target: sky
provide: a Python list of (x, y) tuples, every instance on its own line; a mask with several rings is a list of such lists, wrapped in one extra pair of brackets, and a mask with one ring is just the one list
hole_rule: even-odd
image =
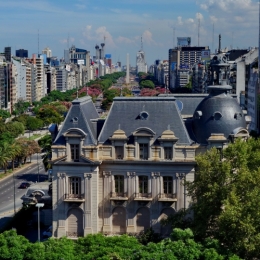
[(126, 64), (126, 57), (128, 52), (131, 66), (136, 66), (136, 53), (143, 48), (148, 66), (152, 65), (156, 59), (168, 60), (168, 50), (177, 45), (177, 37), (191, 37), (191, 46), (208, 46), (212, 50), (218, 49), (218, 37), (221, 33), (222, 47), (245, 48), (258, 46), (259, 18), (258, 0), (0, 0), (0, 52), (4, 51), (4, 47), (11, 46), (13, 56), (16, 49), (23, 48), (29, 50), (29, 56), (42, 51), (46, 46), (52, 50), (52, 55), (60, 58), (64, 57), (64, 50), (72, 45), (90, 51), (90, 56), (95, 55), (95, 45), (105, 42), (105, 54), (112, 54), (112, 62), (122, 61), (122, 65)]

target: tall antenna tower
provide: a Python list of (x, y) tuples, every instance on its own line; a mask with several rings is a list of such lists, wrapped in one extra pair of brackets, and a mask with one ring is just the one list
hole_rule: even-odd
[(232, 32), (232, 40), (231, 49), (233, 49), (233, 44), (234, 32)]
[(39, 54), (39, 28), (38, 30), (38, 56)]
[(212, 39), (212, 54), (214, 50), (214, 24), (213, 22), (213, 26)]
[(70, 42), (69, 44), (70, 40), (70, 36), (68, 32), (68, 41), (67, 39), (68, 46), (68, 50), (69, 48)]
[(143, 46), (142, 35), (141, 38), (141, 52), (143, 50)]
[(198, 13), (198, 48), (200, 45), (200, 18)]
[(173, 50), (175, 46), (175, 27), (173, 27)]

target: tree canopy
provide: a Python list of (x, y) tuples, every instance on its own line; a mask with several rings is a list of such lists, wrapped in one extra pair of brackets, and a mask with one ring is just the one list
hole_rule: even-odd
[(23, 237), (17, 234), (14, 230), (6, 231), (0, 234), (0, 255), (3, 260), (8, 259), (49, 260), (62, 259), (66, 260), (95, 259), (102, 259), (106, 260), (115, 259), (124, 259), (135, 260), (148, 259), (171, 260), (191, 260), (195, 259), (202, 260), (222, 260), (226, 259), (233, 260), (237, 260), (240, 258), (232, 254), (220, 249), (220, 245), (217, 240), (209, 239), (203, 244), (195, 241), (191, 229), (184, 230), (178, 229), (174, 229), (171, 238), (165, 239), (157, 243), (151, 242), (146, 245), (142, 245), (135, 237), (126, 235), (107, 237), (100, 234), (91, 235), (75, 240), (71, 240), (65, 237), (58, 239), (51, 238), (44, 242), (39, 243), (31, 243)]
[(247, 141), (238, 140), (234, 143), (230, 145), (220, 153), (215, 147), (204, 154), (197, 157), (197, 165), (195, 181), (191, 183), (186, 183), (188, 193), (193, 197), (194, 221), (194, 229), (195, 235), (202, 239), (208, 237), (212, 237), (217, 239), (226, 247), (243, 258), (250, 259), (258, 258), (260, 254), (260, 224), (259, 220), (260, 196), (260, 140), (251, 138)]

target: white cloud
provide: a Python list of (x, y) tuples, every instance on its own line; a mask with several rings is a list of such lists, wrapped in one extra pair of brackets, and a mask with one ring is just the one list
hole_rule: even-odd
[(70, 36), (68, 40), (68, 38), (66, 39), (62, 39), (61, 38), (60, 43), (65, 44), (69, 43), (67, 42), (71, 43), (75, 42), (75, 38), (71, 37)]
[(105, 43), (107, 46), (112, 48), (116, 46), (113, 39), (112, 35), (108, 32), (105, 26), (98, 27), (97, 29), (93, 30), (92, 25), (87, 25), (84, 30), (83, 32), (83, 36), (88, 40), (90, 41), (103, 42), (105, 41)]
[(178, 16), (177, 19), (178, 25), (183, 25), (182, 17), (180, 16)]
[(143, 42), (149, 44), (155, 44), (156, 46), (156, 42), (153, 40), (152, 36), (152, 33), (148, 30), (145, 30), (143, 33), (142, 38), (143, 36)]
[(116, 40), (117, 43), (122, 44), (122, 43), (129, 44), (136, 42), (135, 41), (129, 38), (121, 36), (119, 36)]

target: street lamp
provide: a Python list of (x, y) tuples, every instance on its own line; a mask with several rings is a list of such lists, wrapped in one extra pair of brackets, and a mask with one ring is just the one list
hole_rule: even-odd
[(38, 184), (39, 182), (39, 168), (38, 155), (38, 151), (37, 153), (37, 159), (38, 173)]
[(36, 206), (38, 209), (38, 242), (40, 242), (40, 208), (43, 207), (44, 207), (44, 203), (37, 203)]
[(13, 191), (14, 195), (13, 193), (14, 197), (14, 214), (16, 214), (16, 210), (15, 201), (15, 181), (14, 172), (13, 175)]

